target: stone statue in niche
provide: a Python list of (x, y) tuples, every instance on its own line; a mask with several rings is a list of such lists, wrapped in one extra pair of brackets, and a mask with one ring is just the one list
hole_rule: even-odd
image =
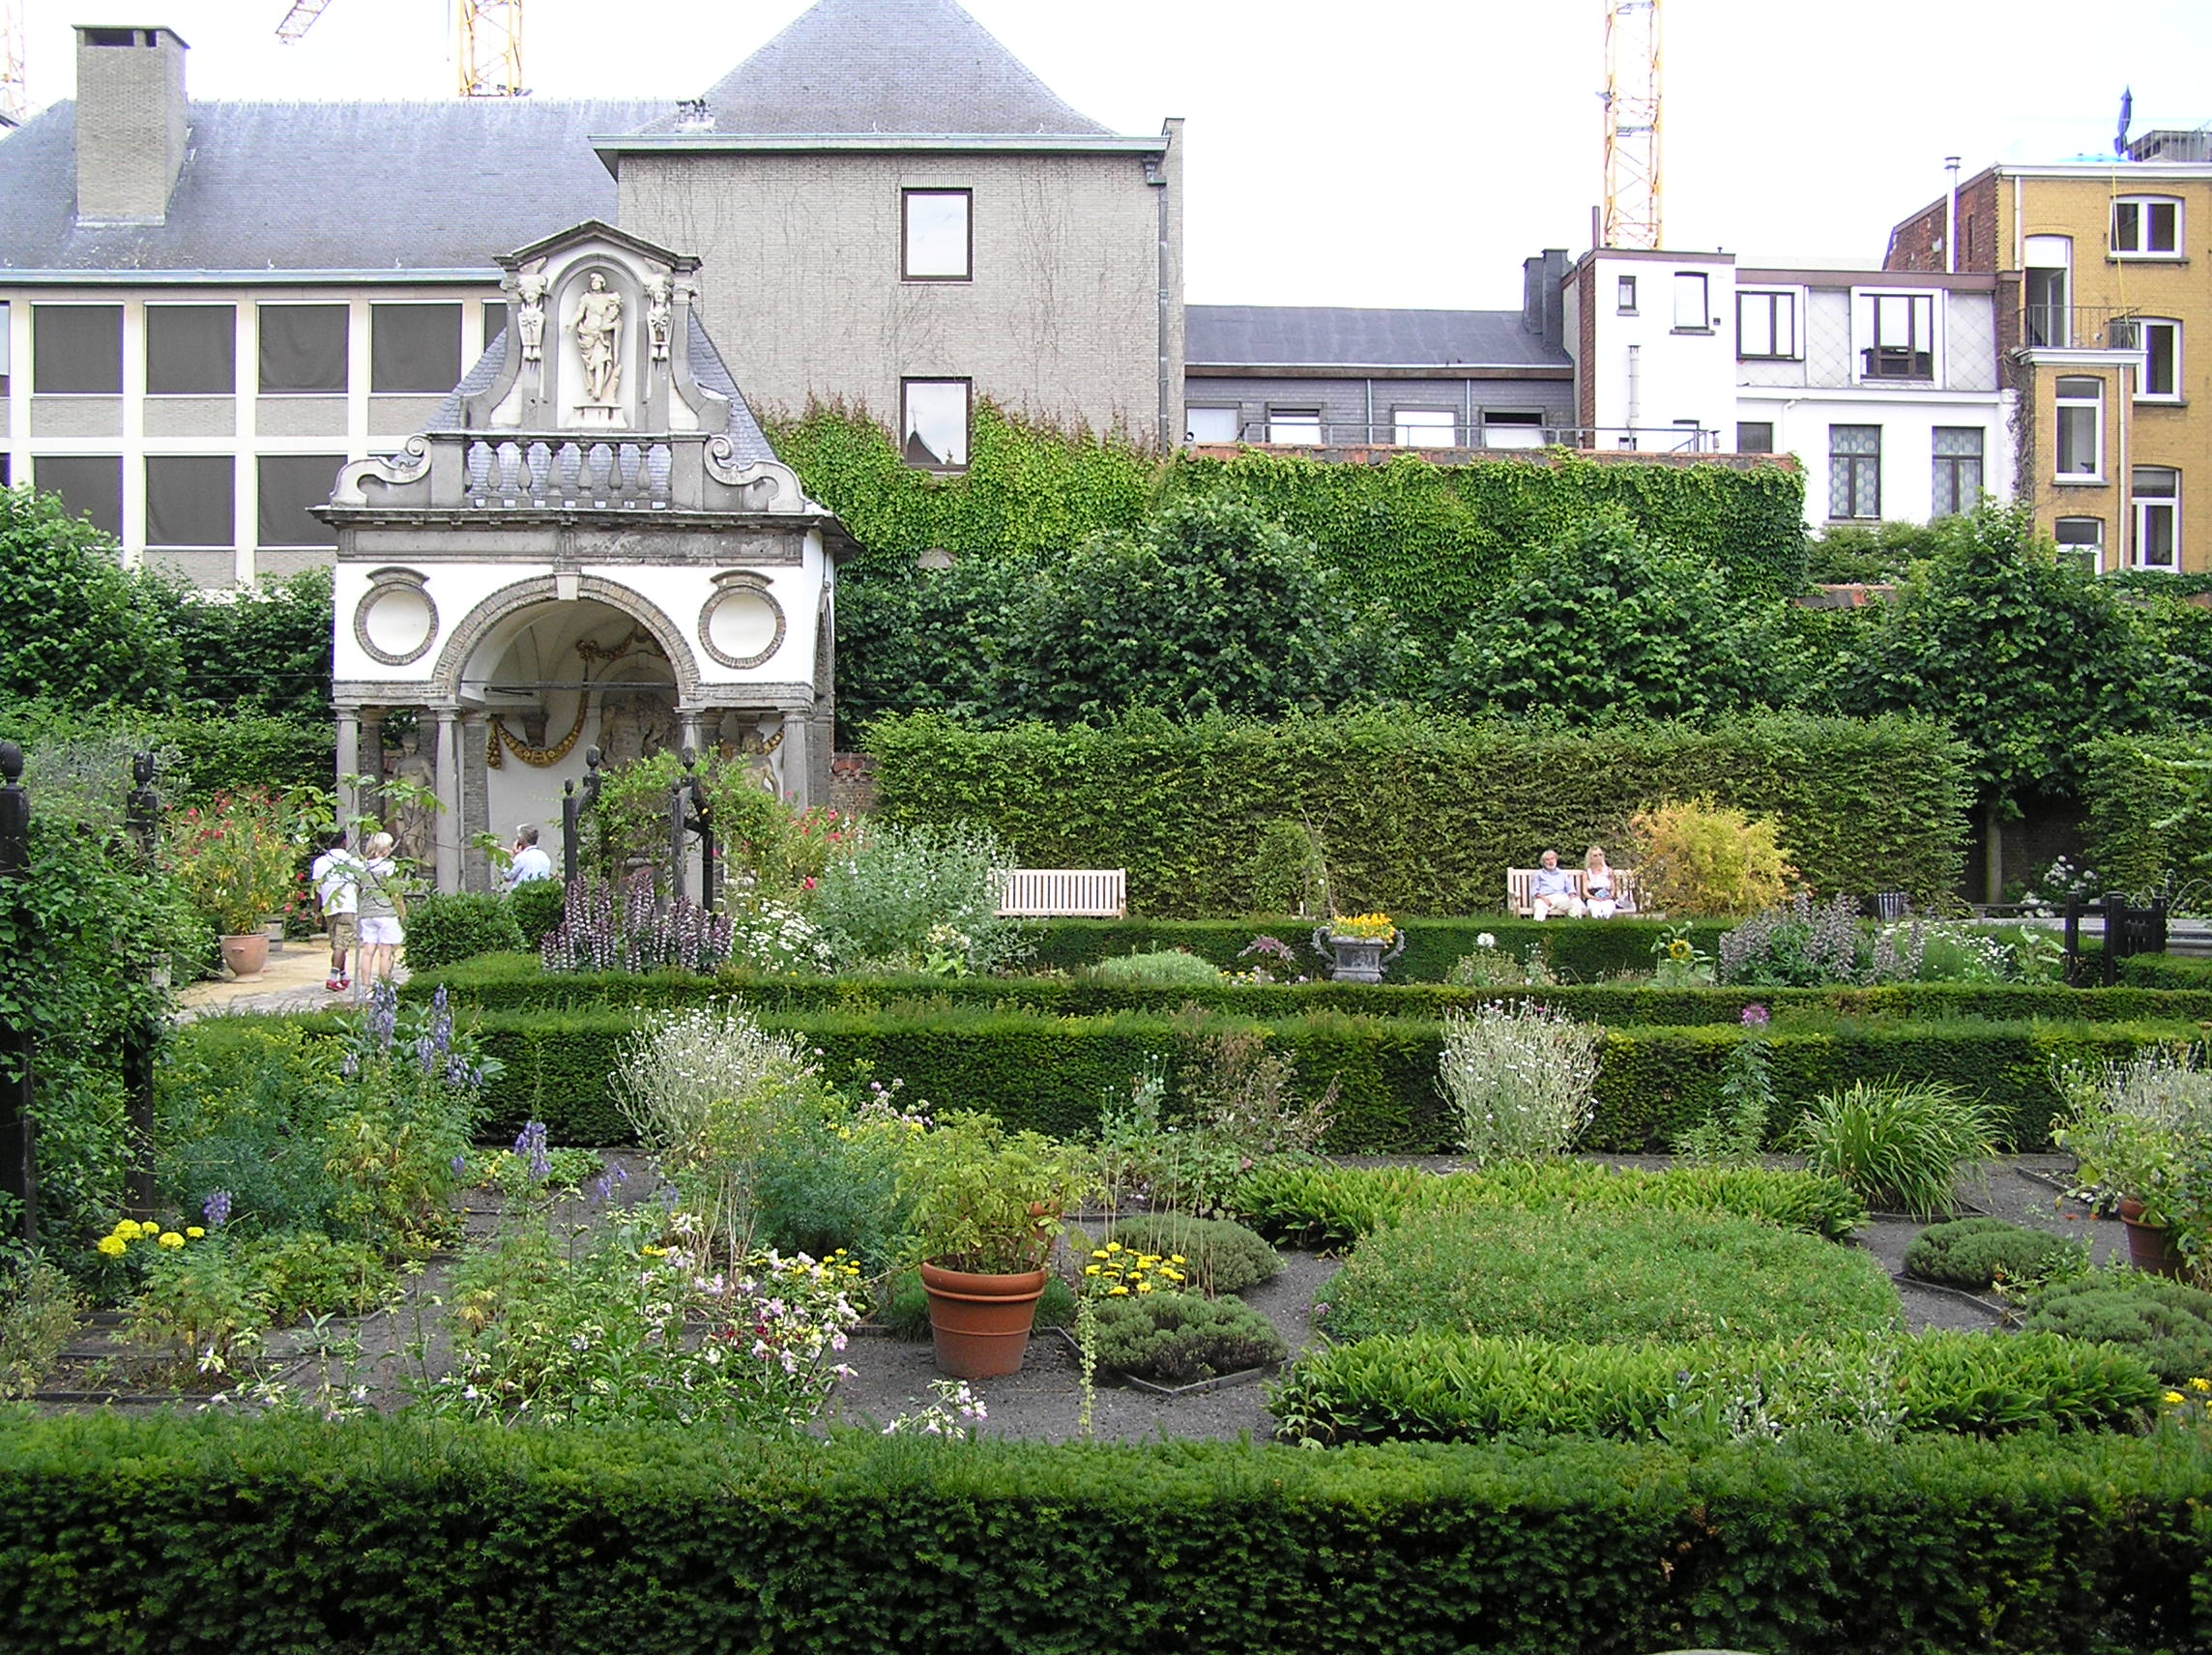
[(609, 289), (604, 275), (594, 273), (589, 279), (589, 288), (580, 301), (573, 329), (581, 352), (586, 401), (597, 404), (612, 404), (619, 396), (621, 384), (620, 331), (623, 304), (620, 294)]
[(425, 867), (434, 856), (436, 845), (435, 768), (429, 757), (422, 753), (419, 728), (402, 737), (400, 755), (394, 767), (394, 779), (410, 785), (407, 794), (399, 800), (391, 824), (398, 856)]
[(669, 345), (672, 315), (667, 277), (655, 276), (647, 283), (648, 308), (646, 317), (651, 360), (663, 363), (669, 359)]
[(772, 796), (781, 797), (782, 791), (778, 761), (775, 756), (784, 740), (784, 732), (778, 722), (771, 736), (769, 721), (748, 724), (741, 731), (737, 744), (739, 757), (744, 765), (749, 785), (757, 787)]
[(522, 362), (535, 363), (541, 361), (545, 321), (543, 305), (547, 284), (541, 276), (524, 275), (517, 278), (517, 296), (520, 301), (515, 319), (515, 326), (520, 344)]
[(671, 711), (663, 697), (646, 690), (609, 692), (602, 701), (599, 742), (610, 766), (631, 762), (669, 749), (676, 732)]

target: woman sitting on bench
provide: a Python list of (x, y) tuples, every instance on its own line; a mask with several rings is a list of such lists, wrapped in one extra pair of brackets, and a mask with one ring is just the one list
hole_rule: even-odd
[(1592, 844), (1586, 851), (1583, 885), (1588, 916), (1601, 919), (1613, 916), (1618, 906), (1613, 872), (1608, 864), (1602, 848)]

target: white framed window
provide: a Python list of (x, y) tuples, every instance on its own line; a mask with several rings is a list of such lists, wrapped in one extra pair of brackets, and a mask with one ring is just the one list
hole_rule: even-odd
[(0, 300), (0, 395), (6, 392), (11, 370), (11, 314), (9, 303)]
[(150, 395), (232, 395), (235, 392), (236, 308), (231, 305), (148, 304), (145, 308), (146, 392)]
[(145, 543), (150, 547), (176, 548), (230, 547), (235, 541), (234, 495), (235, 466), (229, 454), (219, 455), (150, 455), (145, 458)]
[(1935, 295), (1877, 292), (1861, 295), (1860, 307), (1862, 378), (1932, 380), (1935, 374)]
[(1676, 272), (1674, 278), (1674, 331), (1711, 332), (1712, 322), (1708, 300), (1708, 276), (1702, 272)]
[(1829, 513), (1830, 519), (1878, 519), (1880, 515), (1880, 427), (1877, 425), (1830, 425), (1830, 491)]
[(1544, 445), (1543, 413), (1535, 410), (1487, 409), (1481, 413), (1482, 446), (1486, 449), (1541, 449)]
[(968, 466), (973, 382), (966, 379), (908, 379), (902, 381), (902, 456), (908, 465), (930, 470), (958, 470)]
[(2134, 536), (2133, 558), (2138, 566), (2156, 569), (2179, 570), (2179, 513), (2180, 473), (2176, 468), (2140, 466), (2131, 469)]
[(1457, 444), (1458, 422), (1456, 411), (1449, 408), (1398, 407), (1393, 410), (1394, 441), (1399, 446), (1430, 448), (1450, 448)]
[(2143, 317), (2134, 321), (2138, 343), (2143, 355), (2143, 364), (2135, 396), (2138, 401), (2181, 401), (2181, 323), (2174, 319)]
[(123, 305), (39, 303), (32, 305), (33, 392), (35, 395), (116, 395), (122, 392)]
[(1934, 427), (1932, 437), (1932, 479), (1931, 516), (1937, 517), (1958, 514), (1973, 508), (1983, 489), (1986, 429), (1979, 427)]
[(1186, 406), (1186, 428), (1189, 441), (1196, 444), (1234, 444), (1240, 441), (1240, 409), (1235, 406)]
[(1638, 313), (1637, 291), (1637, 276), (1633, 275), (1622, 275), (1617, 277), (1616, 290), (1616, 311), (1621, 314), (1634, 314)]
[(2023, 287), (2023, 342), (2030, 347), (2065, 348), (2071, 344), (2070, 280), (2072, 238), (2065, 236), (2031, 236), (2026, 238)]
[(1738, 291), (1736, 298), (1737, 319), (1737, 354), (1740, 359), (1774, 359), (1794, 360), (1800, 356), (1797, 324), (1797, 294), (1788, 291)]
[(2055, 477), (2061, 481), (2102, 481), (2102, 452), (2103, 382), (2099, 378), (2081, 376), (2059, 376), (2055, 382)]
[(2102, 572), (2104, 560), (2105, 523), (2102, 518), (2079, 516), (2057, 518), (2054, 525), (2054, 536), (2060, 559), (2080, 564), (2091, 574)]
[(2141, 195), (2116, 198), (2111, 204), (2110, 251), (2114, 258), (2179, 258), (2182, 251), (2182, 202), (2176, 197)]
[(463, 306), (457, 303), (395, 303), (370, 305), (370, 389), (372, 393), (445, 394), (457, 385), (461, 371), (461, 330)]
[(910, 189), (902, 191), (902, 276), (909, 281), (969, 281), (973, 275), (972, 193), (968, 189)]
[(1317, 407), (1271, 407), (1268, 412), (1267, 440), (1270, 444), (1320, 446), (1323, 441), (1322, 413)]
[(328, 502), (339, 471), (348, 463), (345, 455), (263, 454), (256, 457), (256, 545), (263, 548), (335, 547), (338, 531), (313, 516), (311, 509)]
[(348, 308), (345, 305), (270, 302), (256, 305), (258, 389), (261, 394), (344, 394), (348, 389)]

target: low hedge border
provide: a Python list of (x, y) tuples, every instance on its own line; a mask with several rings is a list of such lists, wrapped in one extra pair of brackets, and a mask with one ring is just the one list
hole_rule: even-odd
[(95, 1416), (15, 1420), (0, 1437), (0, 1632), (10, 1646), (59, 1652), (331, 1650), (611, 1655), (801, 1647), (820, 1655), (971, 1655), (979, 1650), (1179, 1649), (1198, 1655), (1433, 1655), (1436, 1651), (1638, 1650), (1698, 1646), (1769, 1650), (2176, 1650), (2212, 1643), (2212, 1466), (2194, 1439), (2032, 1435), (1999, 1440), (1806, 1438), (1699, 1454), (1638, 1443), (1565, 1442), (1550, 1450), (1410, 1444), (1318, 1453), (1249, 1443), (1049, 1446), (842, 1433), (826, 1442), (664, 1430), (548, 1431), (369, 1418), (334, 1429), (318, 1420)]
[(890, 1011), (919, 1003), (1017, 1008), (1062, 1016), (1097, 1016), (1128, 1011), (1163, 1015), (1192, 1004), (1236, 1016), (1278, 1020), (1329, 1012), (1359, 1016), (1439, 1019), (1446, 1010), (1528, 999), (1608, 1027), (1737, 1025), (1744, 1007), (1760, 1003), (1778, 1013), (1814, 1012), (1845, 1019), (1962, 1019), (2079, 1022), (2212, 1019), (2212, 975), (2185, 989), (2149, 986), (2088, 990), (2039, 984), (1926, 983), (1862, 988), (1777, 989), (1735, 988), (1664, 989), (1575, 984), (1540, 988), (1470, 989), (1433, 984), (1140, 985), (1081, 977), (755, 977), (743, 973), (546, 973), (531, 955), (501, 954), (415, 974), (401, 992), (406, 1000), (426, 1001), (442, 987), (460, 1002), (484, 1011), (563, 1012), (593, 1009), (677, 1009), (736, 1000), (774, 1015)]
[[(961, 1006), (954, 1009), (764, 1016), (821, 1051), (832, 1079), (866, 1071), (906, 1081), (906, 1097), (988, 1110), (1009, 1125), (1077, 1137), (1094, 1128), (1102, 1096), (1121, 1093), (1149, 1055), (1177, 1052), (1187, 1035), (1170, 1018), (1124, 1013), (1078, 1019)], [(2196, 1035), (2193, 1023), (1987, 1023), (1963, 1020), (1780, 1033), (1772, 1037), (1771, 1076), (1779, 1098), (1804, 1101), (1860, 1079), (1881, 1081), (1899, 1074), (1954, 1085), (1995, 1105), (2016, 1148), (2043, 1148), (2062, 1104), (2048, 1077), (2052, 1059), (2124, 1059), (2145, 1044)], [(1337, 1153), (1442, 1153), (1456, 1148), (1456, 1130), (1436, 1089), (1441, 1025), (1418, 1019), (1319, 1016), (1257, 1024), (1294, 1055), (1306, 1087), (1339, 1083), (1338, 1120), (1328, 1145)], [(623, 1144), (631, 1138), (607, 1087), (620, 1049), (641, 1021), (634, 1011), (597, 1010), (563, 1013), (482, 1012), (473, 1019), (487, 1052), (505, 1066), (487, 1090), (487, 1136), (510, 1136), (530, 1118), (545, 1122), (557, 1142), (586, 1146)], [(1610, 1028), (1604, 1040), (1594, 1122), (1582, 1147), (1611, 1153), (1656, 1149), (1711, 1109), (1740, 1031), (1730, 1026)], [(1777, 1136), (1794, 1121), (1787, 1105), (1772, 1124)]]

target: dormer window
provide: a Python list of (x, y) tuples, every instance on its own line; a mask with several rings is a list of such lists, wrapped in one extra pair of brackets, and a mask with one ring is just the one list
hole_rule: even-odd
[(2169, 197), (2140, 196), (2119, 198), (2112, 202), (2110, 247), (2113, 257), (2174, 258), (2181, 256), (2182, 212), (2180, 199)]
[(1862, 378), (1933, 380), (1935, 356), (1934, 295), (1877, 293), (1865, 296), (1861, 315), (1865, 342), (1861, 348)]

